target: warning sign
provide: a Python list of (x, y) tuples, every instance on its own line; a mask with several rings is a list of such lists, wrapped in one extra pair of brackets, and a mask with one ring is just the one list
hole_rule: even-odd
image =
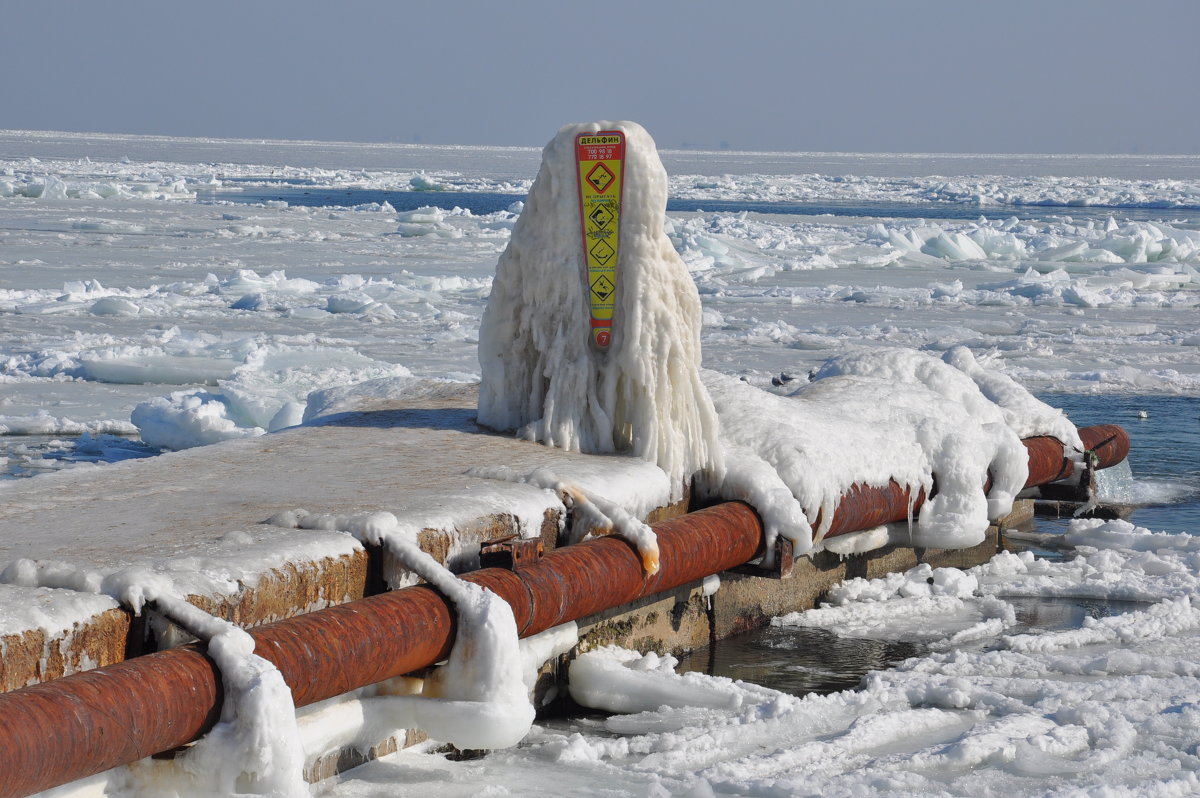
[(604, 240), (602, 239), (596, 241), (588, 250), (590, 263), (594, 263), (600, 266), (608, 266), (610, 262), (616, 254), (616, 250)]
[(620, 130), (581, 134), (575, 139), (580, 195), (580, 212), (585, 258), (584, 268), (589, 292), (589, 303), (591, 319), (591, 339), (599, 349), (606, 349), (611, 341), (616, 292), (623, 168), (625, 149), (624, 133)]
[(615, 285), (610, 281), (606, 275), (602, 274), (591, 284), (591, 289), (594, 297), (601, 302), (606, 302), (612, 295), (615, 289)]
[(615, 179), (613, 172), (601, 162), (594, 167), (587, 175), (586, 181), (596, 193), (604, 193), (612, 184)]
[(605, 205), (598, 205), (589, 215), (589, 217), (599, 230), (606, 230), (615, 219), (616, 215)]

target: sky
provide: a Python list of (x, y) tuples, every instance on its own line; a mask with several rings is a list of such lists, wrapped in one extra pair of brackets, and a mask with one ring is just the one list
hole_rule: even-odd
[(1200, 0), (847, 0), (812, 2), (769, 0), (540, 0), (408, 2), (401, 0), (248, 0), (63, 2), (59, 0), (5, 0), (0, 6), (6, 66), (0, 73), (0, 128), (192, 136), (541, 146), (564, 123), (629, 118), (650, 129), (659, 146), (801, 151), (1200, 154)]

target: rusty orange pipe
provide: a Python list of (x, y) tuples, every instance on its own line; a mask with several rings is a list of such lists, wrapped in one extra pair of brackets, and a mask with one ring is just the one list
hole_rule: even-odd
[[(826, 538), (905, 520), (910, 516), (910, 498), (913, 517), (927, 498), (923, 490), (919, 490), (914, 500), (906, 488), (893, 481), (882, 487), (853, 485), (839, 503)], [(1022, 439), (1028, 453), (1029, 476), (1024, 487), (1044, 485), (1070, 478), (1075, 472), (1075, 463), (1060, 441), (1047, 435)], [(1103, 469), (1117, 464), (1127, 457), (1131, 441), (1125, 430), (1117, 425), (1098, 425), (1078, 429), (1086, 450), (1095, 455), (1096, 468)], [(820, 527), (821, 519), (819, 515), (815, 527)]]
[[(218, 720), (222, 696), (219, 672), (196, 644), (141, 657), (0, 695), (0, 796), (20, 796), (68, 782), (196, 740)], [(763, 543), (759, 517), (746, 504), (728, 503), (655, 525), (662, 557), (660, 572), (645, 578), (640, 555), (632, 545), (617, 537), (603, 537), (548, 552), (542, 560), (516, 572), (493, 568), (465, 574), (463, 578), (491, 589), (511, 605), (522, 637), (694, 581), (753, 559)], [(447, 656), (455, 635), (455, 612), (446, 598), (424, 585), (381, 594), (253, 629), (257, 653), (276, 664), (300, 707), (433, 664)]]
[[(220, 674), (200, 646), (191, 644), (0, 695), (0, 798), (27, 795), (177, 747), (198, 738), (218, 720), (222, 698)], [(741, 502), (730, 502), (653, 525), (661, 554), (661, 570), (652, 577), (644, 576), (640, 555), (630, 543), (615, 537), (603, 537), (548, 552), (541, 560), (515, 571), (487, 568), (464, 575), (462, 579), (487, 587), (511, 605), (522, 638), (746, 563), (764, 552), (763, 529), (755, 511)], [(292, 691), (295, 705), (300, 707), (433, 664), (447, 657), (455, 635), (455, 613), (447, 599), (433, 589), (420, 585), (363, 599), (249, 630), (259, 655), (276, 664)], [(838, 507), (865, 503), (873, 508), (854, 517), (898, 522), (908, 516), (908, 499), (889, 488), (854, 487)], [(1057, 441), (1057, 463), (1048, 453), (1038, 473), (1070, 474)], [(1121, 448), (1108, 427), (1096, 440), (1109, 440), (1106, 464)]]

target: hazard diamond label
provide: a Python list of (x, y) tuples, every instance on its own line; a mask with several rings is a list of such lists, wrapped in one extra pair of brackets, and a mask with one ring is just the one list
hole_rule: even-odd
[(605, 193), (608, 188), (612, 186), (616, 179), (612, 171), (601, 161), (590, 171), (585, 179), (587, 183), (593, 187), (597, 193)]
[(580, 134), (576, 139), (576, 152), (580, 198), (580, 216), (583, 239), (583, 274), (589, 287), (590, 333), (593, 344), (602, 351), (610, 345), (615, 309), (614, 301), (618, 277), (620, 225), (625, 139), (623, 131), (600, 131), (595, 133)]
[(607, 264), (616, 254), (616, 250), (610, 246), (603, 240), (598, 240), (588, 251), (595, 263), (602, 266)]
[(594, 223), (598, 229), (603, 230), (607, 228), (616, 218), (616, 214), (606, 205), (597, 205), (594, 210), (590, 213), (588, 218)]
[(609, 278), (604, 274), (600, 274), (593, 282), (591, 286), (592, 293), (602, 302), (607, 302), (615, 290), (615, 286)]

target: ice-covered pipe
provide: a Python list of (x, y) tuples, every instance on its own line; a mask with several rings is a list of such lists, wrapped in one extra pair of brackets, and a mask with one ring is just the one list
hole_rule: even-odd
[[(144, 656), (0, 695), (0, 798), (27, 795), (186, 744), (202, 735), (218, 721), (222, 700), (221, 675), (199, 645), (191, 645)], [(653, 525), (662, 557), (660, 571), (648, 577), (636, 547), (617, 537), (600, 537), (549, 552), (539, 561), (514, 571), (488, 567), (461, 577), (489, 589), (511, 605), (520, 635), (524, 637), (695, 581), (742, 564), (763, 554), (764, 536), (760, 520), (749, 506), (733, 501)], [(255, 628), (256, 653), (275, 664), (292, 690), (295, 707), (301, 707), (438, 662), (448, 656), (455, 634), (455, 613), (447, 599), (430, 587), (417, 585)], [(907, 494), (897, 486), (874, 488), (857, 486), (843, 499), (835, 517), (835, 535), (906, 518), (910, 508)], [(1029, 438), (1031, 479), (1063, 479), (1076, 468), (1057, 440)], [(1085, 444), (1095, 452), (1098, 468), (1116, 464), (1128, 453), (1128, 436), (1117, 426), (1081, 429)]]
[[(825, 538), (873, 528), (882, 524), (902, 521), (909, 517), (910, 498), (913, 518), (927, 497), (922, 489), (913, 500), (908, 489), (893, 481), (882, 487), (855, 485), (843, 496), (835, 511), (832, 524)], [(1039, 486), (1070, 479), (1079, 472), (1082, 458), (1066, 450), (1061, 442), (1052, 437), (1038, 436), (1022, 439), (1028, 453), (1029, 474), (1025, 488)], [(1125, 430), (1117, 425), (1097, 425), (1078, 429), (1085, 448), (1085, 455), (1093, 458), (1093, 468), (1102, 469), (1118, 464), (1127, 457), (1131, 441)], [(821, 524), (819, 515), (815, 527)]]

